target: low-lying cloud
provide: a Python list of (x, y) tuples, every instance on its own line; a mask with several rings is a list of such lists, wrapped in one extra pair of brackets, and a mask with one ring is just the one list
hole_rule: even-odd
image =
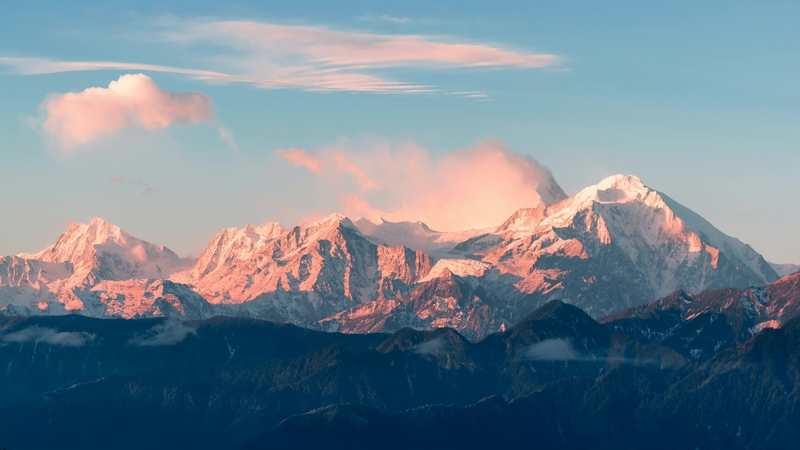
[(24, 343), (29, 342), (44, 343), (69, 347), (80, 347), (85, 345), (87, 341), (95, 339), (96, 335), (85, 332), (59, 332), (57, 329), (42, 327), (35, 325), (22, 330), (4, 335), (1, 340), (5, 343)]
[(578, 361), (593, 362), (643, 365), (644, 364), (664, 365), (669, 363), (658, 359), (644, 358), (626, 358), (621, 356), (599, 355), (595, 355), (581, 352), (575, 348), (571, 339), (557, 338), (552, 338), (541, 341), (532, 345), (525, 350), (522, 355), (522, 359), (530, 361)]
[(183, 341), (189, 335), (197, 335), (196, 329), (185, 322), (175, 319), (168, 319), (150, 328), (145, 332), (130, 339), (127, 343), (133, 346), (159, 346), (174, 345)]
[(107, 88), (97, 87), (89, 88), (81, 92), (51, 95), (41, 106), (46, 116), (42, 124), (43, 131), (52, 137), (62, 151), (68, 151), (79, 145), (84, 145), (92, 142), (101, 137), (111, 135), (121, 130), (131, 128), (140, 128), (146, 130), (156, 130), (165, 128), (174, 124), (189, 125), (201, 123), (214, 123), (212, 100), (202, 93), (175, 93), (167, 91), (158, 86), (151, 78), (143, 74), (129, 74), (120, 76), (118, 80), (111, 82)]
[(548, 339), (534, 344), (527, 349), (524, 353), (524, 358), (529, 360), (552, 361), (592, 361), (597, 359), (578, 352), (572, 345), (570, 340), (566, 339), (559, 339)]
[(327, 191), (337, 194), (338, 202), (337, 209), (352, 218), (360, 216), (373, 220), (379, 217), (391, 221), (414, 221), (421, 220), (434, 229), (448, 231), (495, 226), (500, 224), (519, 208), (552, 204), (567, 197), (555, 181), (549, 170), (530, 157), (511, 150), (498, 141), (488, 140), (471, 149), (459, 149), (440, 156), (431, 155), (425, 148), (410, 144), (398, 146), (387, 144), (372, 146), (368, 149), (356, 150), (347, 145), (328, 147), (316, 152), (310, 152), (300, 149), (276, 150), (276, 154), (292, 166), (304, 168), (320, 179)]
[(425, 354), (438, 355), (446, 350), (447, 344), (443, 337), (438, 337), (421, 343), (414, 349), (414, 353), (421, 354)]

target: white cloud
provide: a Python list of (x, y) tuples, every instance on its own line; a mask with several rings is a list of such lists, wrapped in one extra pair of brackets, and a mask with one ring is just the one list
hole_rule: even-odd
[(182, 321), (175, 319), (168, 319), (150, 328), (145, 333), (135, 336), (128, 341), (128, 345), (139, 346), (157, 346), (174, 345), (183, 341), (189, 335), (197, 335), (196, 329)]
[(52, 328), (41, 327), (35, 325), (16, 332), (10, 333), (3, 336), (2, 341), (6, 343), (17, 343), (34, 342), (38, 343), (43, 342), (52, 345), (57, 345), (71, 347), (80, 347), (85, 345), (87, 341), (94, 339), (96, 335), (84, 332), (60, 332)]

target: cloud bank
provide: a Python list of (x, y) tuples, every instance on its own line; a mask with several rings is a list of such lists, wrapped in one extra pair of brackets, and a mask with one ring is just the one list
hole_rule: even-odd
[(380, 217), (390, 221), (412, 221), (421, 220), (434, 229), (448, 231), (495, 226), (501, 223), (520, 207), (532, 207), (557, 202), (567, 197), (549, 171), (532, 158), (513, 151), (497, 141), (489, 140), (472, 149), (459, 149), (440, 156), (431, 155), (426, 149), (415, 145), (380, 145), (358, 151), (345, 145), (325, 148), (316, 153), (299, 149), (277, 150), (276, 154), (292, 166), (304, 168), (319, 178), (326, 191), (336, 193), (338, 200), (337, 209), (351, 217), (363, 217), (373, 220)]
[(52, 345), (57, 345), (71, 347), (80, 347), (85, 345), (88, 340), (94, 339), (96, 335), (83, 332), (59, 332), (55, 329), (42, 327), (35, 325), (16, 332), (10, 333), (3, 336), (2, 341), (6, 343), (18, 343), (33, 342), (38, 343), (43, 342)]
[(592, 361), (594, 359), (575, 350), (572, 345), (570, 340), (554, 338), (552, 339), (547, 339), (532, 345), (524, 352), (524, 358), (530, 360), (553, 361)]
[(189, 125), (203, 122), (212, 123), (212, 100), (203, 94), (197, 93), (172, 93), (161, 88), (148, 76), (141, 74), (129, 74), (111, 82), (107, 88), (89, 88), (81, 92), (51, 95), (42, 105), (46, 117), (41, 128), (54, 139), (62, 150), (68, 151), (79, 145), (87, 144), (101, 137), (113, 134), (119, 130), (136, 127), (148, 130), (162, 129), (174, 124)]
[(565, 338), (551, 338), (535, 343), (526, 349), (522, 354), (522, 359), (530, 361), (569, 361), (592, 362), (643, 365), (660, 365), (662, 366), (671, 364), (671, 360), (663, 358), (627, 358), (622, 356), (600, 355), (594, 355), (580, 352), (574, 347), (571, 339)]

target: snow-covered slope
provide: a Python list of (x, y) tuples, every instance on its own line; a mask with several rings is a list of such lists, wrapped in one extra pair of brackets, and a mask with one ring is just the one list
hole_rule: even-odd
[[(135, 303), (152, 303), (152, 296), (142, 291), (141, 295), (120, 293), (116, 282), (130, 282), (134, 280), (157, 280), (167, 277), (174, 272), (191, 267), (193, 261), (181, 258), (166, 247), (158, 246), (131, 236), (116, 226), (97, 218), (88, 224), (74, 224), (51, 246), (35, 254), (24, 254), (0, 258), (0, 307), (11, 306), (5, 310), (23, 311), (27, 314), (38, 313), (56, 314), (67, 312), (76, 312), (96, 316), (138, 317), (144, 314), (143, 306)], [(101, 300), (103, 288), (112, 287), (116, 294), (127, 296), (129, 300), (119, 308), (111, 308)], [(152, 314), (158, 315), (153, 302), (151, 306)], [(130, 286), (136, 291), (135, 283)]]
[(54, 245), (37, 254), (25, 254), (0, 259), (0, 305), (7, 314), (54, 314), (72, 311), (95, 316), (140, 317), (171, 314), (199, 317), (217, 314), (241, 315), (351, 332), (393, 331), (402, 327), (450, 326), (474, 338), (509, 327), (551, 299), (577, 305), (597, 318), (657, 299), (677, 290), (690, 292), (768, 284), (779, 277), (773, 268), (751, 247), (719, 231), (698, 215), (631, 176), (616, 175), (554, 204), (521, 209), (493, 229), (456, 232), (435, 232), (421, 222), (352, 221), (338, 214), (308, 225), (287, 229), (278, 224), (225, 229), (211, 239), (207, 248), (196, 261), (183, 260), (168, 249), (142, 241), (101, 220), (71, 227)]
[(166, 278), (174, 272), (188, 268), (193, 261), (182, 259), (169, 249), (163, 246), (158, 246), (136, 238), (123, 231), (119, 227), (96, 218), (88, 224), (73, 224), (65, 233), (61, 235), (56, 243), (36, 254), (19, 254), (21, 258), (55, 264), (66, 265), (72, 273), (66, 281), (66, 287), (89, 286), (101, 280), (122, 280), (142, 278)]
[(459, 246), (457, 250), (491, 264), (501, 273), (518, 277), (514, 284), (519, 293), (533, 296), (519, 299), (522, 311), (555, 298), (577, 305), (596, 317), (661, 297), (678, 289), (698, 292), (708, 289), (766, 284), (777, 279), (777, 275), (762, 257), (745, 244), (722, 233), (694, 213), (646, 186), (637, 177), (618, 175), (604, 180), (557, 204), (518, 211), (493, 233), (476, 238)]
[(364, 218), (359, 218), (353, 222), (357, 228), (374, 243), (392, 247), (401, 245), (415, 250), (420, 250), (425, 252), (435, 259), (446, 258), (451, 255), (453, 248), (460, 243), (475, 236), (489, 232), (491, 229), (444, 232), (432, 230), (424, 223), (420, 221), (414, 222), (390, 222), (380, 218), (374, 222)]
[[(665, 296), (678, 289), (694, 292), (730, 287), (742, 288), (752, 285), (765, 285), (778, 278), (773, 269), (750, 247), (724, 234), (693, 212), (646, 186), (637, 177), (619, 175), (610, 177), (570, 198), (552, 205), (521, 209), (493, 231), (475, 236), (453, 247), (450, 257), (438, 260), (429, 274), (419, 281), (427, 283), (441, 276), (459, 275), (459, 282), (476, 292), (483, 292), (481, 304), (467, 301), (469, 296), (413, 309), (417, 318), (430, 316), (453, 317), (458, 310), (489, 307), (486, 313), (488, 329), (467, 329), (468, 334), (478, 336), (512, 325), (546, 302), (557, 299), (580, 307), (595, 317), (600, 317)], [(409, 323), (408, 297), (398, 304), (384, 304), (369, 315), (360, 314), (367, 306), (336, 316), (335, 321), (341, 329), (349, 329), (348, 317), (358, 317), (358, 329), (375, 329), (377, 325), (368, 323), (370, 318), (387, 326), (396, 323)], [(398, 322), (392, 319), (391, 307), (405, 320)], [(475, 321), (461, 326), (474, 326)]]
[(789, 263), (783, 264), (769, 263), (770, 265), (780, 277), (784, 277), (795, 273), (800, 271), (800, 264), (793, 264)]
[(214, 237), (194, 268), (172, 276), (172, 280), (190, 285), (212, 304), (243, 305), (238, 308), (229, 305), (227, 309), (248, 315), (308, 324), (356, 305), (378, 299), (398, 297), (409, 291), (408, 287), (427, 274), (431, 266), (430, 259), (424, 252), (412, 250), (402, 246), (392, 247), (374, 244), (367, 239), (348, 218), (340, 215), (333, 215), (307, 226), (285, 230), (273, 227), (263, 232), (248, 230), (225, 230)]

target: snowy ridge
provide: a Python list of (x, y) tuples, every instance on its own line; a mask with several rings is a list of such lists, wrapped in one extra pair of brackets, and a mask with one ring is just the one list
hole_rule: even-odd
[(67, 264), (72, 273), (65, 282), (65, 287), (88, 286), (100, 280), (122, 280), (134, 278), (165, 278), (174, 272), (185, 269), (191, 265), (192, 261), (181, 258), (164, 246), (158, 246), (133, 237), (116, 226), (96, 217), (88, 224), (74, 224), (61, 236), (55, 244), (36, 254), (19, 254), (21, 258), (55, 264)]
[[(27, 313), (53, 313), (76, 312), (96, 316), (107, 316), (108, 311), (85, 294), (106, 281), (117, 281), (165, 278), (174, 272), (190, 267), (194, 261), (181, 258), (164, 246), (158, 246), (136, 238), (98, 217), (87, 224), (74, 224), (51, 246), (38, 253), (0, 258), (0, 296), (4, 301), (0, 306), (9, 305)], [(120, 315), (134, 317), (135, 313)]]
[(214, 238), (193, 269), (175, 274), (171, 277), (172, 281), (186, 284), (224, 314), (243, 315), (279, 321), (290, 321), (307, 326), (317, 326), (318, 321), (354, 306), (377, 300), (400, 298), (411, 290), (411, 286), (428, 273), (431, 267), (431, 260), (426, 253), (401, 246), (391, 247), (373, 243), (359, 231), (351, 220), (337, 213), (305, 226), (297, 226), (291, 229), (272, 227), (268, 231), (247, 235), (246, 230), (225, 230)]
[(390, 222), (380, 218), (374, 222), (364, 218), (360, 218), (353, 222), (357, 228), (374, 243), (392, 247), (401, 245), (416, 250), (424, 251), (436, 259), (449, 256), (456, 245), (476, 236), (489, 232), (491, 229), (468, 230), (452, 232), (444, 232), (432, 230), (424, 223), (420, 221), (414, 222)]
[(580, 307), (596, 318), (663, 297), (674, 291), (699, 292), (711, 289), (765, 285), (779, 278), (774, 269), (749, 246), (721, 232), (699, 216), (630, 175), (616, 175), (556, 203), (518, 210), (501, 225), (489, 229), (448, 232), (434, 231), (421, 222), (354, 221), (337, 213), (307, 225), (286, 228), (277, 223), (224, 229), (210, 240), (206, 249), (196, 261), (180, 258), (167, 248), (145, 242), (100, 219), (71, 226), (54, 245), (38, 253), (0, 258), (0, 307), (5, 314), (46, 314), (77, 313), (100, 317), (145, 317), (163, 315), (198, 317), (221, 314), (257, 317), (326, 329), (356, 332), (394, 331), (400, 327), (451, 326), (475, 338), (510, 326), (554, 298)]
[(784, 277), (798, 272), (800, 269), (800, 264), (790, 264), (792, 263), (783, 264), (769, 263), (770, 265), (776, 272), (780, 277)]

